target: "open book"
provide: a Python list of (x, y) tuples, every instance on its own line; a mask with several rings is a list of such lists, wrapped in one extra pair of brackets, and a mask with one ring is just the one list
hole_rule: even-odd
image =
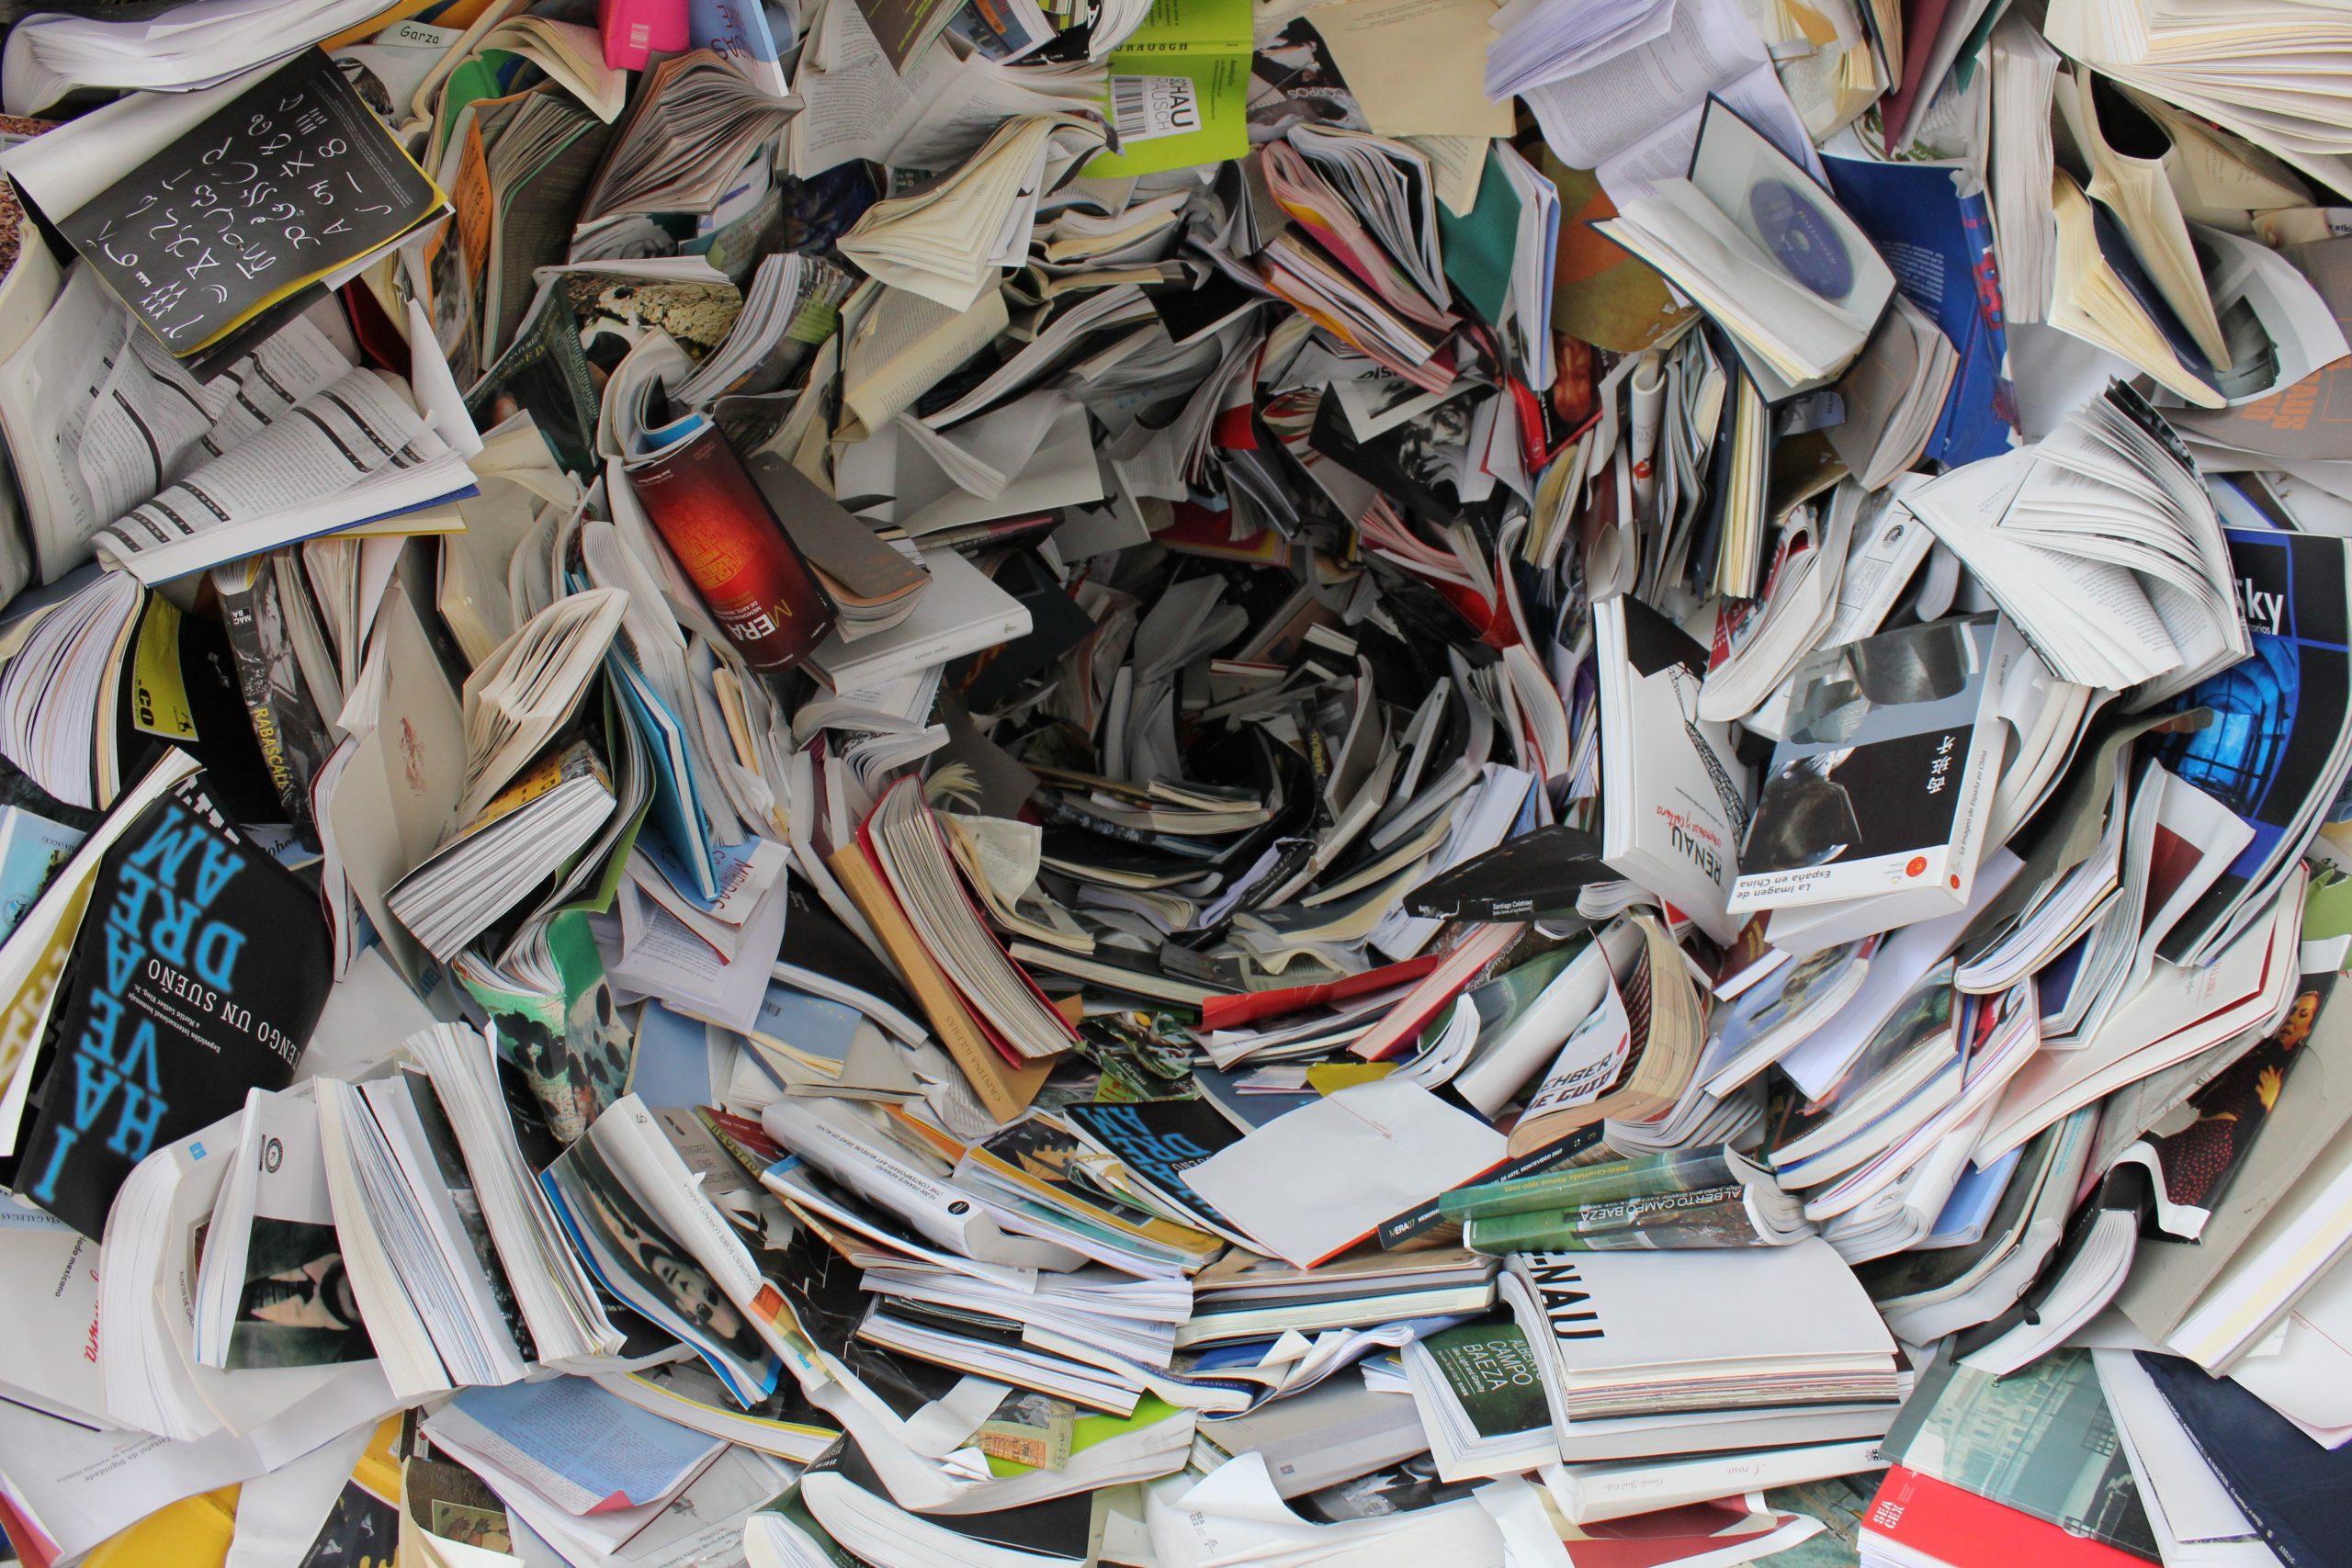
[(1657, 181), (1651, 194), (1626, 202), (1618, 218), (1593, 226), (1651, 264), (1726, 328), (1751, 378), (1772, 403), (1833, 378), (1857, 357), (1895, 289), (1894, 275), (1860, 228), (1803, 168), (1720, 99), (1709, 100), (1687, 179)]

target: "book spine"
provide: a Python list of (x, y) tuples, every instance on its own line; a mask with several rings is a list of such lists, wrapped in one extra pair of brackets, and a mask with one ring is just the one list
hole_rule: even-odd
[(266, 565), (248, 561), (215, 573), (215, 585), (220, 592), (225, 627), (235, 663), (239, 685), (271, 783), (292, 822), (306, 823), (311, 819), (307, 781), (297, 780), (271, 696), (268, 653), (264, 644), (256, 608)]
[(1736, 1183), (1713, 1189), (1629, 1198), (1615, 1201), (1474, 1218), (1465, 1226), (1464, 1246), (1493, 1256), (1521, 1251), (1608, 1251), (1755, 1245), (1761, 1240), (1747, 1211), (1747, 1189)]
[(1697, 1150), (1673, 1150), (1599, 1165), (1579, 1167), (1457, 1190), (1441, 1197), (1441, 1209), (1449, 1219), (1472, 1220), (1537, 1211), (1552, 1211), (1716, 1188), (1735, 1180), (1720, 1147)]

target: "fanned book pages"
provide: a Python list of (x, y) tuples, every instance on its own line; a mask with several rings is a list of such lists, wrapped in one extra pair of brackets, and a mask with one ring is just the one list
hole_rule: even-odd
[(2329, 1511), (2352, 1448), (2352, 25), (2321, 2), (1671, 0), (147, 0), (0, 16), (0, 1530), (27, 1563), (627, 1568), (2337, 1568)]

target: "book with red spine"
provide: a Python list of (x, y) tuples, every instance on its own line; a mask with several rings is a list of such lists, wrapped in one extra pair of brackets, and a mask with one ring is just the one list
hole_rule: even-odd
[(1429, 954), (1382, 965), (1330, 981), (1206, 998), (1201, 1005), (1203, 1029), (1212, 1031), (1236, 1028), (1269, 1018), (1344, 1001), (1377, 990), (1418, 981), (1440, 966), (1440, 955)]

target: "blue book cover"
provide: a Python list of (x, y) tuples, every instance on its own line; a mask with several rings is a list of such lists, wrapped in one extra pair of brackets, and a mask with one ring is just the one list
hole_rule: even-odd
[(696, 885), (693, 890), (706, 904), (716, 900), (721, 892), (711, 842), (699, 804), (703, 793), (681, 725), (656, 691), (626, 658), (616, 653), (606, 660), (614, 691), (620, 696), (623, 721), (631, 725), (644, 741), (654, 785), (648, 819), (675, 858), (662, 870), (682, 869)]
[(234, 830), (198, 773), (145, 808), (101, 859), (42, 1053), (53, 1064), (30, 1095), (36, 1111), (12, 1188), (91, 1238), (101, 1238), (115, 1193), (149, 1153), (206, 1129), (243, 1106), (248, 1088), (285, 1089), (323, 1007), (332, 978), (332, 948), (315, 890)]
[[(712, 50), (736, 65), (752, 84), (772, 96), (782, 97), (788, 92), (775, 28), (768, 10), (756, 0), (690, 0), (688, 10), (689, 39), (692, 48)], [(786, 27), (786, 40), (792, 41), (790, 26)]]
[(1894, 164), (1827, 157), (1823, 160), (1838, 201), (1865, 231), (1894, 274), (1900, 290), (1934, 321), (1960, 355), (1955, 379), (1924, 456), (1953, 467), (2008, 450), (2018, 418), (2016, 392), (2007, 377), (2006, 335), (1989, 210), (1982, 194), (1962, 195), (1953, 171), (1932, 164)]
[(832, 1063), (837, 1067), (844, 1063), (865, 1017), (854, 1008), (831, 998), (816, 996), (783, 982), (772, 982), (763, 998), (752, 1033), (786, 1046), (797, 1055)]
[(2252, 840), (2160, 945), (2160, 956), (2180, 963), (2199, 948), (2208, 932), (2223, 928), (2244, 896), (2287, 859), (2303, 853), (2344, 786), (2336, 743), (2352, 691), (2352, 567), (2346, 540), (2263, 529), (2223, 532), (2254, 649), (2252, 657), (2204, 681), (2175, 700), (2175, 707), (2211, 709), (2214, 719), (2202, 730), (2157, 738), (2156, 755), (2176, 775), (2225, 805), (2253, 829)]
[(2352, 1559), (2346, 1547), (2346, 1499), (2352, 1496), (2352, 1448), (2325, 1449), (2233, 1380), (2212, 1377), (2185, 1359), (2139, 1352), (2140, 1362), (2229, 1494), (2286, 1568), (2339, 1568)]

